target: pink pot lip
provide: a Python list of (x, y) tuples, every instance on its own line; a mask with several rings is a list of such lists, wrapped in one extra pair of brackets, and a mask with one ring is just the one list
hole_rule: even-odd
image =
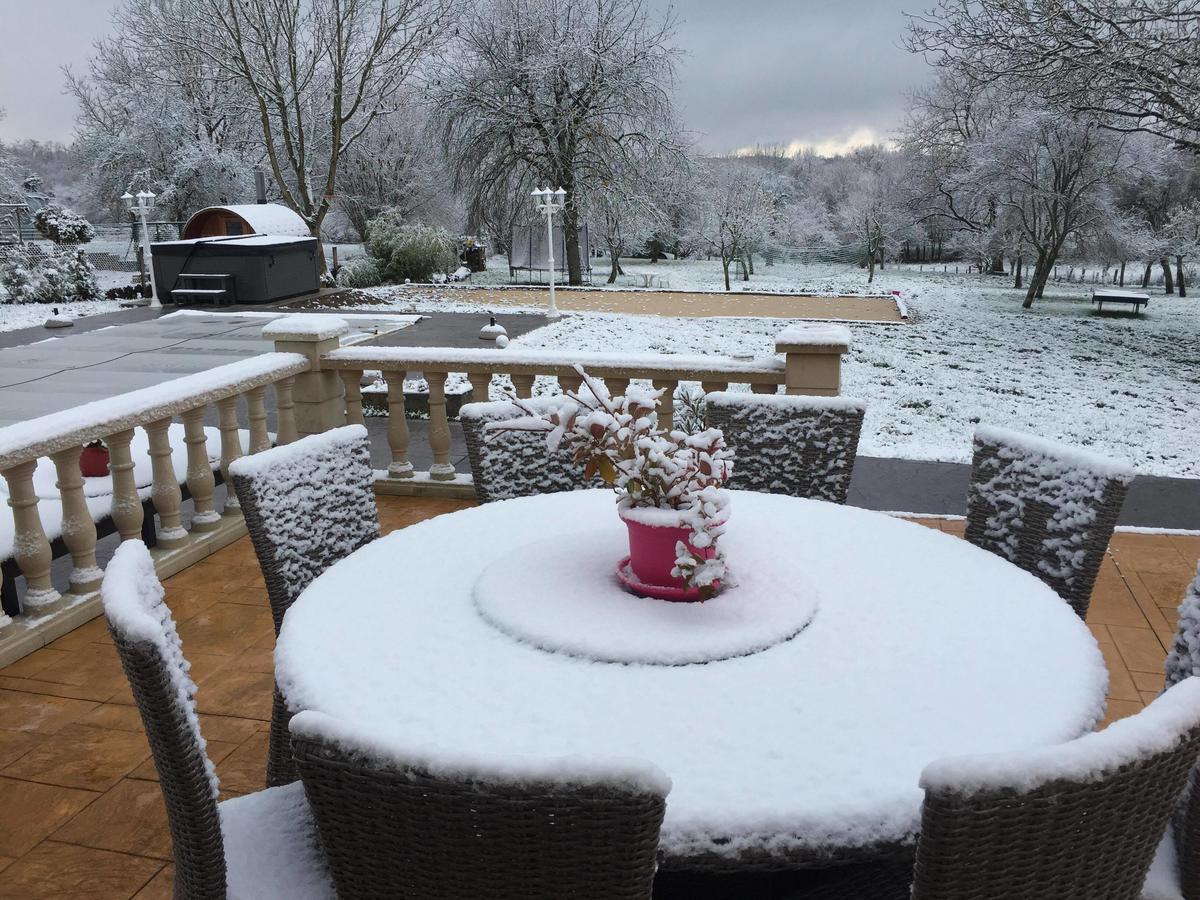
[[(622, 521), (629, 525), (633, 525), (646, 528), (667, 529), (690, 529), (688, 525), (682, 521), (684, 514), (681, 510), (678, 514), (680, 520), (672, 524), (653, 524), (639, 520), (636, 514), (629, 515), (634, 510), (618, 509), (618, 514)], [(634, 508), (637, 509), (655, 509), (656, 512), (667, 513), (672, 512), (668, 510), (659, 510), (655, 508)]]

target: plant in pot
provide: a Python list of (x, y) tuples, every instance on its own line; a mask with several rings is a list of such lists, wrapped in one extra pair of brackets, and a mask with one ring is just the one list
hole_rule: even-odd
[(615, 490), (619, 515), (629, 530), (630, 557), (618, 566), (618, 577), (636, 593), (674, 600), (705, 600), (730, 583), (724, 557), (718, 544), (729, 514), (729, 494), (722, 489), (732, 470), (732, 452), (726, 448), (721, 430), (709, 429), (693, 434), (658, 427), (657, 407), (663, 391), (629, 387), (623, 397), (614, 397), (579, 365), (575, 367), (588, 391), (566, 392), (559, 407), (543, 414), (515, 397), (512, 401), (528, 415), (487, 426), (496, 430), (545, 431), (549, 449), (567, 448), (589, 479), (597, 475)]
[(109, 451), (103, 440), (97, 439), (86, 444), (81, 453), (80, 460), (80, 466), (81, 474), (85, 477), (105, 477), (109, 475)]

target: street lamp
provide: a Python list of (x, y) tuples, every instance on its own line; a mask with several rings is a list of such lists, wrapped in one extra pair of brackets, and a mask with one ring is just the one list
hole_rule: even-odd
[(566, 191), (561, 188), (553, 190), (547, 188), (534, 190), (531, 195), (534, 200), (535, 208), (546, 216), (547, 230), (549, 271), (550, 275), (549, 302), (547, 313), (547, 318), (559, 318), (559, 313), (556, 306), (555, 286), (556, 281), (553, 235), (553, 219), (554, 213), (563, 210), (565, 206)]
[(151, 293), (151, 297), (149, 307), (157, 309), (162, 308), (157, 289), (153, 269), (148, 228), (148, 217), (155, 204), (155, 194), (148, 191), (139, 191), (135, 197), (127, 191), (120, 199), (125, 202), (127, 209), (131, 215), (138, 217), (141, 227), (140, 245), (142, 249), (144, 263), (149, 272)]

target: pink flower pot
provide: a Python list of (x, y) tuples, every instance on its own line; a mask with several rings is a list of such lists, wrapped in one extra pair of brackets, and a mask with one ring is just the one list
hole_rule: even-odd
[(109, 475), (109, 451), (103, 447), (84, 447), (80, 457), (80, 466), (81, 474), (85, 477), (105, 477)]
[(695, 556), (702, 559), (710, 559), (715, 553), (715, 548), (696, 549), (690, 544), (691, 528), (672, 524), (651, 524), (644, 520), (648, 512), (652, 518), (671, 519), (669, 511), (637, 510), (632, 518), (624, 510), (619, 513), (628, 528), (630, 553), (629, 565), (637, 584), (626, 582), (634, 590), (645, 595), (674, 600), (701, 600), (699, 590), (686, 588), (683, 579), (671, 575), (677, 556), (677, 543), (683, 541)]

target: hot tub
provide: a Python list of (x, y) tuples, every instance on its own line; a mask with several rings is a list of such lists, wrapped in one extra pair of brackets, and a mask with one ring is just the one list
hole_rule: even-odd
[(319, 246), (316, 238), (258, 234), (244, 236), (205, 238), (155, 243), (151, 247), (155, 280), (161, 302), (188, 305), (200, 303), (225, 304), (261, 304), (317, 292), (319, 288)]

